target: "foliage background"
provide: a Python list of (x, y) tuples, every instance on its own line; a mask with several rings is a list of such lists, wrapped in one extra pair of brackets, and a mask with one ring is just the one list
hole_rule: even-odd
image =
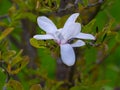
[[(103, 0), (80, 0), (81, 3), (74, 4), (74, 2), (79, 0), (20, 0), (0, 0), (0, 90), (120, 90), (120, 46), (119, 48), (120, 42), (120, 12), (120, 0), (105, 0), (101, 3), (97, 2)], [(82, 32), (90, 33), (96, 36), (97, 40), (92, 42), (86, 41), (87, 45), (79, 48), (75, 48), (77, 59), (76, 65), (72, 67), (68, 67), (61, 63), (58, 63), (59, 59), (59, 54), (56, 50), (57, 45), (51, 41), (36, 41), (32, 39), (31, 40), (32, 36), (38, 33), (43, 34), (44, 32), (37, 26), (36, 18), (43, 15), (48, 16), (58, 27), (62, 27), (63, 24), (70, 14), (76, 12), (80, 12), (80, 17), (78, 18), (78, 22), (82, 23)], [(49, 46), (44, 46), (47, 44)]]

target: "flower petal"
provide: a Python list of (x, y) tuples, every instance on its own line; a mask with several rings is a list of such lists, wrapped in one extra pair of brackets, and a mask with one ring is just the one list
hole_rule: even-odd
[(54, 23), (48, 18), (44, 16), (40, 16), (42, 17), (38, 17), (37, 20), (39, 27), (45, 31), (47, 32), (45, 33), (55, 33), (53, 32), (57, 31), (57, 29)]
[(79, 15), (79, 13), (75, 13), (71, 15), (67, 20), (64, 26), (69, 26), (70, 23), (75, 23), (76, 20)]
[(69, 66), (70, 66), (74, 65), (75, 61), (75, 54), (73, 49), (70, 44), (63, 44), (65, 45), (60, 45), (61, 55), (61, 56), (63, 63)]
[(32, 37), (38, 40), (43, 40), (50, 39), (54, 39), (54, 37), (52, 35), (48, 34), (44, 35), (35, 35)]
[(80, 47), (85, 45), (85, 42), (81, 40), (78, 40), (74, 43), (70, 45), (73, 47)]
[(81, 26), (80, 23), (70, 23), (69, 25), (64, 27), (61, 32), (65, 40), (69, 40), (70, 39), (74, 36), (75, 36), (80, 33)]
[(95, 40), (95, 37), (91, 34), (80, 33), (73, 38), (87, 39), (94, 40)]

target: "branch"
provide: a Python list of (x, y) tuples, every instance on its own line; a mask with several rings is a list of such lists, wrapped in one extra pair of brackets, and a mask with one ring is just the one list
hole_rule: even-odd
[(106, 59), (113, 53), (114, 53), (117, 48), (119, 47), (120, 43), (120, 42), (117, 42), (112, 48), (109, 53), (108, 53), (105, 55), (99, 60), (97, 60), (96, 64), (99, 65), (100, 64)]
[(35, 31), (36, 27), (35, 29), (36, 25), (36, 24), (32, 22), (27, 19), (22, 19), (21, 22), (23, 30), (22, 33), (22, 38), (21, 36), (22, 39), (22, 43), (21, 44), (23, 51), (24, 49), (23, 53), (28, 56), (30, 57), (30, 61), (28, 65), (30, 68), (36, 68), (37, 67), (35, 63), (35, 59), (37, 58), (37, 52), (35, 48), (34, 48), (30, 45), (30, 41), (29, 41), (32, 36), (34, 35), (36, 30)]
[(6, 18), (8, 18), (8, 15), (2, 15), (4, 16), (0, 16), (0, 20)]
[(0, 20), (7, 18), (9, 22), (11, 22), (10, 17), (6, 14), (7, 15), (0, 16)]
[[(6, 78), (5, 83), (9, 83), (8, 82), (10, 79), (10, 75), (4, 66), (2, 66), (6, 63), (4, 61), (0, 61), (0, 67), (4, 70), (6, 74)], [(2, 90), (7, 90), (7, 89), (6, 85), (4, 85)]]
[(120, 42), (117, 42), (112, 48), (109, 53), (105, 54), (101, 59), (97, 60), (97, 61), (94, 66), (88, 73), (92, 73), (96, 68), (97, 67), (104, 62), (104, 60), (108, 58), (111, 54), (115, 52), (115, 50), (119, 47), (120, 43)]

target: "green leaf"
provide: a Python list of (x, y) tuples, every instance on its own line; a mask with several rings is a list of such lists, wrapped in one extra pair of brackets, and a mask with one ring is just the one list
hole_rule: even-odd
[(29, 57), (28, 56), (24, 56), (23, 59), (20, 64), (20, 69), (24, 68), (29, 62)]
[(23, 50), (20, 50), (17, 55), (12, 58), (11, 66), (15, 66), (14, 65), (22, 60), (21, 53), (22, 55)]
[(83, 32), (92, 32), (92, 30), (96, 21), (96, 19), (93, 19), (93, 20), (83, 27)]
[(118, 32), (115, 37), (116, 41), (119, 42), (120, 42), (120, 32)]
[(5, 27), (7, 26), (7, 24), (3, 22), (0, 22), (0, 26)]
[(115, 36), (113, 32), (111, 30), (113, 29), (111, 29), (114, 22), (113, 18), (112, 20), (111, 18), (110, 21), (103, 27), (102, 31), (101, 31), (96, 35), (97, 39), (97, 42), (102, 42), (106, 40), (107, 40), (108, 37), (108, 39)]
[(11, 89), (13, 90), (24, 90), (23, 87), (19, 81), (13, 80), (9, 80), (8, 84), (7, 82), (7, 87), (13, 88)]
[(3, 39), (13, 31), (14, 29), (15, 28), (11, 27), (6, 29), (1, 33), (0, 37), (0, 41)]
[(36, 85), (31, 85), (33, 86), (29, 89), (32, 90), (42, 90), (41, 85), (39, 84), (34, 84)]
[(33, 38), (30, 39), (30, 44), (35, 47), (38, 48), (45, 48), (45, 42), (42, 40), (40, 41)]
[(8, 72), (12, 74), (16, 74), (20, 72), (22, 68), (23, 69), (29, 62), (29, 57), (25, 56), (24, 58), (23, 56), (23, 60), (16, 64), (16, 66), (14, 70), (11, 70), (11, 68), (7, 70), (10, 70)]
[(8, 48), (8, 39), (3, 39), (5, 40), (0, 41), (0, 51), (2, 52), (1, 55), (2, 53), (3, 55), (4, 51), (5, 53)]
[(22, 19), (26, 19), (26, 18), (32, 21), (32, 22), (36, 22), (36, 20), (37, 16), (34, 14), (30, 12), (25, 12), (21, 11), (23, 12), (20, 11), (17, 13), (12, 17), (13, 21), (19, 20)]
[(61, 81), (59, 82), (55, 85), (54, 86), (51, 90), (58, 90), (62, 84), (65, 84), (63, 83), (65, 82)]
[(0, 0), (0, 15), (4, 15), (9, 11), (7, 10), (11, 7), (12, 3), (8, 0)]
[(19, 8), (24, 10), (25, 8), (25, 10), (28, 9), (26, 2), (22, 0), (14, 0), (13, 2), (17, 4), (19, 7)]
[(108, 86), (104, 86), (103, 89), (104, 90), (114, 90), (112, 87)]
[(91, 89), (87, 87), (89, 86), (76, 86), (74, 87), (73, 87), (69, 90), (89, 90)]
[(93, 81), (89, 80), (86, 82), (87, 81), (83, 81), (83, 82), (78, 84), (78, 85), (71, 88), (70, 90), (101, 90), (103, 86), (109, 82), (109, 80), (103, 80), (97, 81), (94, 83), (90, 83)]
[(0, 62), (2, 59), (1, 50), (0, 53)]
[(6, 61), (7, 62), (9, 62), (10, 58), (11, 60), (12, 58), (16, 53), (17, 52), (13, 50), (10, 50), (6, 51), (6, 52), (2, 54), (2, 59)]

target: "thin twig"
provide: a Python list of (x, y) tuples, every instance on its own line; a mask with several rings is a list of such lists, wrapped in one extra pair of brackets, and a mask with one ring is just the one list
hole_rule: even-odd
[(89, 70), (91, 71), (87, 72), (90, 73), (94, 71), (94, 69), (103, 63), (105, 59), (107, 59), (111, 54), (115, 52), (115, 50), (119, 47), (120, 43), (120, 42), (117, 42), (112, 48), (109, 53), (105, 54), (101, 59), (97, 60), (97, 62), (95, 63), (93, 68)]
[(105, 1), (104, 0), (100, 0), (97, 2), (92, 4), (88, 4), (87, 8), (88, 7), (93, 7), (97, 5), (101, 4)]
[(117, 49), (120, 44), (120, 42), (117, 42), (112, 48), (109, 53), (108, 53), (105, 55), (98, 61), (95, 63), (99, 65), (100, 64), (107, 58)]
[[(9, 83), (8, 82), (10, 79), (10, 75), (6, 69), (6, 68), (2, 65), (6, 63), (2, 61), (0, 61), (0, 67), (4, 70), (6, 74), (6, 78), (5, 83)], [(7, 89), (6, 85), (4, 85), (2, 90), (7, 90)]]
[(7, 18), (10, 23), (11, 21), (10, 17), (6, 14), (7, 15), (0, 16), (0, 20)]
[(2, 15), (4, 16), (0, 16), (0, 20), (8, 17), (8, 15)]

